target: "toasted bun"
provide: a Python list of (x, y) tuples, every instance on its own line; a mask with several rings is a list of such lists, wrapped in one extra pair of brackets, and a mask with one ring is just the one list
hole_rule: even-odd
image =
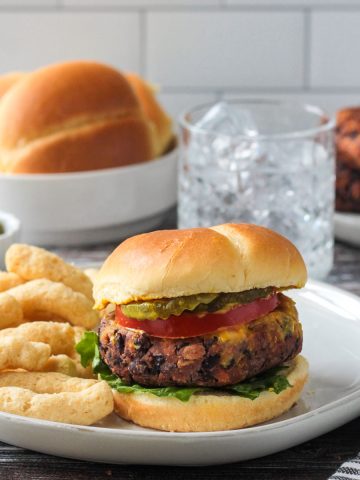
[(271, 392), (263, 392), (257, 399), (253, 400), (238, 396), (203, 394), (205, 395), (193, 395), (188, 402), (183, 402), (175, 398), (167, 397), (157, 397), (151, 394), (139, 393), (125, 394), (114, 391), (115, 411), (121, 417), (142, 426), (166, 431), (189, 432), (214, 431), (237, 429), (248, 427), (267, 421), (279, 416), (290, 409), (299, 398), (308, 376), (308, 363), (304, 357), (298, 356), (294, 361), (294, 367), (287, 377), (293, 388), (287, 388), (278, 394)]
[(4, 96), (18, 81), (24, 78), (26, 74), (22, 72), (11, 72), (0, 76), (0, 98)]
[(165, 112), (157, 101), (154, 94), (154, 89), (140, 77), (133, 73), (126, 73), (125, 75), (140, 102), (145, 114), (154, 125), (156, 129), (158, 137), (158, 149), (155, 155), (160, 155), (168, 149), (173, 139), (172, 120)]
[(106, 260), (98, 275), (94, 288), (94, 296), (97, 308), (102, 308), (109, 303), (122, 304), (134, 301), (176, 297), (202, 293), (239, 292), (251, 289), (272, 286), (280, 288), (301, 287), (305, 284), (307, 276), (305, 264), (299, 252), (291, 242), (282, 236), (266, 228), (248, 224), (226, 224), (210, 228), (199, 228), (184, 230), (164, 230), (135, 236), (123, 242)]
[(103, 64), (83, 61), (75, 61), (48, 66), (26, 75), (13, 86), (3, 98), (0, 105), (0, 160), (3, 171), (14, 173), (45, 173), (66, 172), (106, 168), (143, 162), (155, 157), (158, 148), (158, 140), (154, 126), (146, 117), (140, 104), (130, 84), (121, 73)]

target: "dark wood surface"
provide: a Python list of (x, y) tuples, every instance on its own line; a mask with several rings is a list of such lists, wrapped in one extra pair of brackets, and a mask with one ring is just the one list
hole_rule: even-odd
[[(89, 463), (48, 456), (0, 443), (0, 480), (41, 480), (46, 479), (63, 480), (114, 479), (143, 480), (157, 479), (161, 480), (194, 479), (202, 480), (213, 479), (241, 479), (258, 480), (285, 479), (318, 480), (328, 478), (340, 464), (360, 451), (360, 417), (336, 430), (311, 441), (274, 455), (240, 463), (221, 466), (186, 468), (142, 466), (120, 466)], [(335, 253), (335, 266), (327, 280), (331, 283), (360, 295), (360, 250), (338, 243)], [(60, 253), (70, 260), (79, 261), (82, 265), (100, 263), (113, 247), (112, 245), (86, 249), (61, 250)]]

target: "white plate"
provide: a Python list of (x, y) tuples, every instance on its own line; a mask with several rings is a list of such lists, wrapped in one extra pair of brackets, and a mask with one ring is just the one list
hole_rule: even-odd
[(177, 193), (177, 149), (157, 159), (144, 163), (123, 167), (93, 171), (61, 174), (0, 175), (0, 202), (1, 208), (16, 215), (22, 223), (22, 240), (28, 243), (59, 246), (92, 244), (101, 241), (115, 241), (138, 232), (153, 228), (160, 223), (170, 207), (175, 206)]
[(310, 362), (310, 379), (298, 404), (283, 416), (265, 424), (247, 429), (206, 433), (170, 433), (141, 428), (111, 416), (97, 426), (89, 427), (74, 426), (24, 418), (0, 412), (0, 440), (17, 446), (55, 455), (99, 462), (134, 464), (197, 465), (218, 464), (239, 461), (258, 457), (277, 452), (309, 440), (333, 429), (357, 417), (360, 413), (360, 298), (320, 282), (310, 282), (306, 288), (292, 294), (297, 303), (304, 330), (304, 354)]
[(356, 246), (360, 246), (360, 214), (350, 213), (342, 213), (336, 212), (334, 218), (335, 235), (337, 239), (341, 240)]

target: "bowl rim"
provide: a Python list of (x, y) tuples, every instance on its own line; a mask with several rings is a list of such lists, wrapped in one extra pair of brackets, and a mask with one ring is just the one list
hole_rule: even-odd
[(0, 209), (0, 224), (2, 224), (4, 228), (4, 233), (0, 235), (0, 244), (3, 240), (7, 240), (12, 237), (18, 232), (19, 232), (21, 223), (19, 219), (14, 215), (8, 212), (2, 211)]
[(178, 151), (178, 147), (176, 144), (173, 149), (160, 156), (145, 162), (138, 163), (131, 165), (93, 170), (89, 170), (77, 172), (51, 173), (18, 174), (2, 173), (0, 171), (0, 180), (18, 181), (29, 182), (36, 180), (57, 181), (75, 179), (82, 179), (95, 178), (101, 176), (108, 176), (116, 174), (124, 174), (133, 173), (135, 174), (139, 171), (146, 169), (157, 168), (163, 164), (176, 157)]

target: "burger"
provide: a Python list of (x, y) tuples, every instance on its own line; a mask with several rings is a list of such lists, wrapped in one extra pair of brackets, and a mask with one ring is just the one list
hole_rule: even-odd
[(280, 415), (292, 407), (300, 396), (308, 375), (307, 361), (299, 354), (302, 348), (302, 329), (294, 302), (284, 294), (285, 290), (304, 286), (307, 276), (305, 264), (299, 252), (290, 241), (269, 229), (249, 224), (226, 224), (209, 228), (157, 231), (133, 237), (123, 242), (106, 260), (97, 277), (94, 289), (96, 308), (103, 312), (98, 335), (89, 331), (77, 346), (85, 366), (92, 359), (94, 371), (113, 388), (116, 412), (123, 418), (145, 427), (168, 431), (211, 431), (243, 428), (269, 420)]

